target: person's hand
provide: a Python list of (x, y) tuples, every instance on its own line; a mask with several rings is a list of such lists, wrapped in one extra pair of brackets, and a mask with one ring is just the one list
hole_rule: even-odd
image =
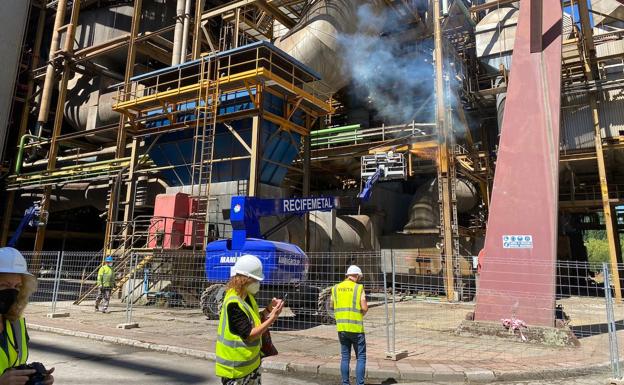
[(273, 309), (281, 300), (279, 300), (276, 298), (272, 298), (271, 304), (268, 306), (267, 307), (267, 311), (270, 313)]
[(52, 385), (54, 382), (54, 378), (52, 375), (53, 371), (54, 373), (55, 368), (53, 367), (47, 371), (47, 373), (46, 377), (44, 381), (44, 385)]
[(0, 377), (0, 385), (24, 385), (29, 380), (29, 376), (37, 372), (33, 369), (20, 370), (12, 369), (7, 369)]
[(275, 303), (275, 305), (274, 306), (272, 302), (272, 309), (268, 317), (273, 323), (277, 319), (280, 314), (282, 310), (284, 305), (284, 300), (274, 299)]

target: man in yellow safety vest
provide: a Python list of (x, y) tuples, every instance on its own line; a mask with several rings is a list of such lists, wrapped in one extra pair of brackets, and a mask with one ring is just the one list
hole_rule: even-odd
[(97, 280), (98, 292), (95, 303), (95, 312), (99, 311), (99, 306), (101, 302), (103, 304), (103, 308), (102, 312), (107, 314), (111, 293), (113, 288), (115, 284), (115, 275), (114, 271), (112, 267), (113, 263), (113, 256), (107, 256), (104, 265), (101, 266), (98, 272)]
[(339, 339), (341, 346), (341, 376), (343, 385), (350, 385), (349, 378), (349, 369), (351, 353), (351, 346), (354, 349), (357, 361), (356, 368), (356, 385), (364, 385), (364, 381), (366, 361), (366, 344), (363, 321), (363, 317), (368, 310), (368, 305), (366, 299), (363, 285), (358, 283), (362, 279), (363, 275), (361, 269), (357, 266), (353, 265), (348, 268), (346, 275), (346, 279), (340, 283), (332, 287), (332, 300)]

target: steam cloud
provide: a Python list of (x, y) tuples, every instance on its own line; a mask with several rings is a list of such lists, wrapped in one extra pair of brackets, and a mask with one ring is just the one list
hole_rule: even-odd
[(400, 24), (394, 13), (386, 10), (376, 11), (369, 4), (359, 6), (357, 13), (358, 24), (356, 32), (352, 34), (343, 34), (337, 37), (345, 52), (344, 60), (345, 70), (350, 74), (360, 99), (368, 100), (383, 120), (389, 123), (405, 123), (414, 120), (421, 122), (433, 122), (435, 118), (432, 57), (431, 50), (431, 40), (415, 44), (424, 44), (425, 49), (406, 49), (394, 36), (387, 37), (381, 36), (382, 28), (390, 28)]

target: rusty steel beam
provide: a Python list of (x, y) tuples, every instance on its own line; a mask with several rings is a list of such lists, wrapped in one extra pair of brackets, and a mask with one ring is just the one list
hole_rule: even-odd
[(561, 44), (562, 9), (560, 0), (544, 0), (542, 6), (542, 48), (540, 52), (531, 53), (531, 1), (520, 1), (520, 12), (513, 54), (513, 66), (511, 70), (488, 221), (475, 313), (475, 320), (500, 322), (500, 319), (515, 317), (524, 321), (529, 325), (554, 327), (557, 241), (560, 109), (561, 99)]
[[(80, 12), (81, 0), (74, 0), (64, 48), (62, 49), (67, 56), (64, 60), (62, 73), (57, 100), (57, 104), (54, 119), (54, 124), (50, 140), (50, 147), (48, 155), (47, 171), (55, 170), (59, 143), (58, 138), (60, 137), (64, 116), (64, 110), (67, 93), (68, 83), (71, 75), (69, 58), (73, 52), (73, 45), (75, 36), (75, 32)], [(45, 238), (46, 230), (46, 226), (38, 226), (35, 239), (34, 248), (35, 253), (33, 259), (33, 266), (39, 266), (40, 260), (40, 255), (38, 252), (42, 250)], [(51, 186), (44, 187), (44, 196), (42, 200), (41, 207), (42, 212), (48, 212), (50, 208), (50, 202)], [(39, 123), (43, 123), (46, 121), (41, 121), (42, 112), (40, 109), (39, 119)], [(56, 17), (64, 16), (57, 13)], [(55, 28), (58, 23), (55, 19)], [(54, 32), (58, 32), (58, 27)], [(46, 84), (48, 79), (46, 76)]]
[[(142, 0), (135, 0), (130, 34), (128, 46), (128, 52), (124, 78), (122, 100), (127, 100), (130, 89), (130, 79), (133, 75), (137, 49), (137, 37), (139, 32), (142, 7)], [(113, 181), (109, 196), (109, 200), (104, 242), (104, 248), (108, 248), (112, 229), (112, 223), (117, 219), (119, 204), (118, 200), (121, 195), (121, 174)], [(121, 113), (119, 121), (119, 128), (117, 132), (116, 149), (116, 157), (119, 158), (125, 157), (127, 128), (126, 123), (127, 117)], [(134, 202), (126, 202), (125, 211), (133, 210)], [(129, 180), (129, 190), (134, 184), (135, 180)]]
[(435, 64), (436, 120), (438, 131), (438, 160), (437, 164), (440, 178), (438, 182), (442, 189), (441, 206), (442, 211), (441, 224), (444, 262), (445, 266), (445, 289), (447, 300), (451, 301), (455, 300), (455, 281), (454, 262), (453, 231), (451, 199), (451, 167), (450, 163), (453, 159), (449, 154), (449, 123), (447, 117), (447, 109), (445, 93), (444, 70), (444, 64), (441, 20), (442, 16), (439, 2), (434, 0), (433, 11), (434, 24)]
[(533, 53), (542, 52), (542, 41), (543, 33), (542, 29), (543, 9), (543, 5), (542, 0), (530, 0), (530, 5), (531, 9), (530, 16), (530, 32), (531, 36), (530, 41), (530, 45), (531, 47), (530, 52)]
[[(609, 197), (607, 173), (604, 155), (602, 132), (600, 122), (597, 99), (597, 94), (591, 91), (588, 95), (589, 102), (592, 113), (592, 120), (594, 131), (594, 138), (598, 171), (600, 184), (604, 218), (611, 266), (612, 271), (615, 296), (616, 302), (622, 302), (622, 296), (618, 265), (618, 260), (620, 245), (616, 229), (617, 223), (614, 219), (612, 204)], [(598, 72), (597, 63), (593, 60), (596, 54), (593, 38), (593, 30), (591, 26), (589, 12), (587, 2), (583, 1), (578, 1), (579, 15), (581, 20), (583, 49), (583, 66), (587, 81), (593, 81), (598, 78)]]

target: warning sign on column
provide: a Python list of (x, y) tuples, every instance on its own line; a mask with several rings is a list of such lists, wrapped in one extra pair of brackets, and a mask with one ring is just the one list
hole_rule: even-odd
[(533, 249), (533, 242), (532, 235), (503, 235), (502, 239), (503, 241), (503, 248), (514, 249), (520, 248), (524, 248)]

